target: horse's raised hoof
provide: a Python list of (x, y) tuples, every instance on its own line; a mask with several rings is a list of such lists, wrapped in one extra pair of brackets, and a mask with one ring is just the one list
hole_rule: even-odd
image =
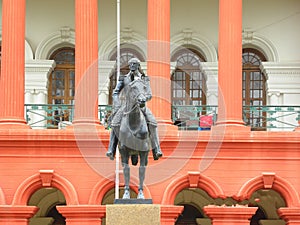
[(106, 155), (110, 160), (114, 160), (114, 156), (112, 152), (108, 151), (107, 151)]
[(152, 149), (152, 151), (154, 160), (158, 160), (159, 158), (163, 156), (163, 154), (160, 148), (156, 148)]
[(130, 191), (126, 189), (125, 190), (122, 198), (125, 199), (130, 199)]
[(145, 199), (143, 192), (143, 190), (139, 190), (138, 194), (137, 199)]

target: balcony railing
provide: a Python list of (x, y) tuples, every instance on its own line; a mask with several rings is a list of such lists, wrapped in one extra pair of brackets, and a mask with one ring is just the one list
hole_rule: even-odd
[[(243, 106), (243, 119), (246, 125), (251, 126), (251, 130), (293, 131), (298, 125), (298, 121), (300, 121), (300, 106)], [(74, 105), (62, 105), (40, 104), (25, 104), (26, 121), (31, 127), (37, 129), (62, 129), (71, 124), (74, 113)], [(210, 105), (204, 105), (200, 106), (172, 106), (172, 120), (180, 129), (187, 130), (208, 130), (217, 120), (217, 113), (218, 107)], [(112, 109), (111, 105), (98, 105), (98, 117), (101, 123), (105, 126), (107, 126), (107, 121)]]

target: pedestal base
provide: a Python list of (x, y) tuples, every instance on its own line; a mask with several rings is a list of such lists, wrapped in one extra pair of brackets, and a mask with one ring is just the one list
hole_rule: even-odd
[(147, 204), (116, 204), (112, 205), (106, 205), (106, 225), (118, 225), (122, 224), (127, 225), (125, 224), (132, 225), (160, 225), (160, 207), (159, 205)]

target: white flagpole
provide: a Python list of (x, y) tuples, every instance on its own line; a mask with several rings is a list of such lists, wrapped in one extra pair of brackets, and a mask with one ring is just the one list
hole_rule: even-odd
[[(118, 81), (120, 74), (120, 0), (117, 0), (117, 80), (115, 81)], [(119, 150), (117, 146), (116, 153), (116, 158), (115, 179), (115, 199), (119, 199)]]

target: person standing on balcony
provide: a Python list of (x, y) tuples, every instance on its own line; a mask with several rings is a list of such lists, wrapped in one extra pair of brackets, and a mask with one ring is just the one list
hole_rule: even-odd
[[(140, 60), (136, 58), (133, 58), (128, 61), (130, 72), (124, 76), (120, 76), (115, 89), (114, 90), (112, 95), (113, 101), (113, 111), (110, 120), (111, 126), (120, 127), (122, 117), (123, 113), (121, 109), (121, 105), (119, 96), (122, 89), (131, 82), (137, 79), (145, 79), (146, 75), (139, 72), (140, 66)], [(142, 111), (144, 115), (147, 122), (148, 128), (150, 133), (150, 137), (152, 149), (153, 156), (154, 160), (157, 160), (164, 155), (163, 154), (160, 147), (157, 129), (157, 122), (155, 118), (149, 108), (143, 107)], [(113, 160), (116, 152), (116, 148), (118, 143), (118, 138), (113, 129), (112, 128), (110, 135), (110, 140), (108, 150), (106, 153), (106, 156)], [(148, 101), (150, 100), (152, 96), (149, 96)]]

